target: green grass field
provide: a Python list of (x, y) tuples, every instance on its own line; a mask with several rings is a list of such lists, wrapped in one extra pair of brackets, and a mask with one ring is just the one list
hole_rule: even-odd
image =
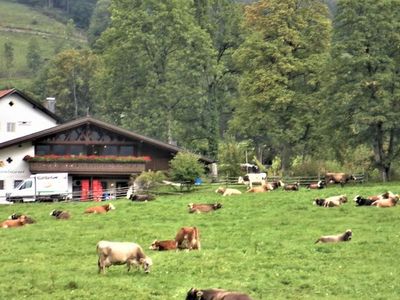
[[(332, 187), (320, 191), (303, 189), (298, 192), (275, 191), (268, 193), (223, 197), (212, 192), (215, 188), (201, 188), (191, 193), (175, 196), (160, 196), (155, 201), (144, 203), (134, 203), (124, 199), (112, 201), (117, 209), (105, 215), (83, 215), (84, 209), (94, 203), (37, 203), (0, 206), (0, 221), (14, 212), (27, 213), (38, 222), (21, 228), (0, 230), (0, 299), (168, 299), (185, 299), (186, 292), (192, 287), (205, 288), (215, 287), (246, 292), (256, 299), (398, 299), (400, 291), (399, 273), (400, 219), (400, 208), (355, 207), (352, 200), (338, 208), (325, 208), (313, 206), (311, 201), (315, 198), (345, 193), (351, 200), (357, 193), (366, 196), (390, 190), (396, 193), (400, 191), (398, 183), (384, 184), (349, 185), (344, 188)], [(105, 275), (98, 275), (97, 268), (96, 242), (103, 239), (117, 241), (133, 241), (139, 243), (153, 260), (154, 265), (150, 274), (134, 270), (128, 273), (125, 266), (111, 266)], [(154, 239), (173, 239), (180, 226), (197, 226), (200, 230), (202, 250), (189, 252), (155, 252), (147, 249)], [(353, 229), (353, 238), (350, 242), (335, 244), (313, 244), (320, 235), (343, 233), (348, 228)], [(188, 214), (186, 205), (191, 202), (205, 203), (221, 201), (224, 207), (220, 210), (207, 214)], [(50, 211), (55, 208), (69, 210), (73, 219), (66, 221), (56, 220), (49, 216)]]

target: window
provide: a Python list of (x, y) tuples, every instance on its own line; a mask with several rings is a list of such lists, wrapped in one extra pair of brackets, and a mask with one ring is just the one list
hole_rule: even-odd
[(7, 122), (7, 132), (15, 132), (15, 123), (13, 122)]
[(86, 149), (84, 145), (70, 145), (69, 154), (74, 155), (86, 155)]
[(67, 146), (63, 145), (53, 145), (53, 149), (52, 151), (53, 153), (51, 154), (58, 155), (66, 155), (67, 153)]
[(50, 154), (50, 145), (36, 145), (36, 147), (35, 151), (36, 155), (46, 155)]
[(0, 180), (0, 190), (4, 190), (4, 180)]
[(19, 190), (31, 188), (32, 186), (32, 182), (30, 179), (29, 181), (25, 181), (25, 182), (24, 184), (20, 186)]
[(105, 145), (104, 147), (103, 145), (102, 155), (118, 155), (118, 146), (114, 145)]
[(24, 180), (14, 180), (14, 188), (18, 187), (22, 182)]
[(133, 146), (121, 146), (120, 149), (120, 156), (130, 156), (134, 155), (134, 151)]

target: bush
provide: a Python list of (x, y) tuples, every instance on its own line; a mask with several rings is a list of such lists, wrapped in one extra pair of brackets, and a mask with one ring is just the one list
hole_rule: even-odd
[(187, 152), (180, 152), (170, 161), (171, 170), (171, 174), (172, 180), (180, 182), (189, 182), (194, 183), (195, 179), (202, 176), (204, 173), (204, 165), (199, 162), (199, 158), (197, 155)]
[(166, 177), (165, 174), (161, 171), (155, 171), (157, 172), (151, 171), (143, 171), (135, 180), (135, 184), (137, 184), (138, 185), (140, 190), (148, 190), (153, 189), (158, 185), (156, 184), (160, 183), (167, 178)]

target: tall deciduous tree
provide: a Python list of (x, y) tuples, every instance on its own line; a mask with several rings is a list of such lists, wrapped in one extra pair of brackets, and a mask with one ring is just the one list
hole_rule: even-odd
[(34, 38), (33, 38), (29, 41), (28, 45), (26, 57), (27, 65), (30, 70), (34, 73), (36, 73), (41, 67), (42, 62), (42, 58), (40, 54), (40, 47), (38, 41)]
[(4, 60), (4, 65), (7, 70), (8, 75), (10, 76), (12, 72), (12, 69), (14, 65), (14, 47), (12, 42), (7, 41), (7, 42), (4, 43), (4, 50), (3, 54)]
[(400, 4), (399, 0), (378, 1), (368, 0), (361, 1), (343, 0), (338, 3), (337, 14), (334, 27), (334, 44), (332, 56), (333, 83), (330, 88), (333, 94), (331, 99), (332, 109), (335, 115), (332, 121), (340, 125), (342, 137), (351, 144), (365, 144), (370, 147), (375, 165), (380, 171), (384, 181), (389, 180), (390, 169), (393, 161), (400, 156), (400, 121), (400, 69), (400, 14), (398, 8)]
[(235, 0), (195, 0), (195, 17), (198, 23), (210, 36), (214, 50), (214, 55), (210, 58), (212, 62), (204, 74), (204, 90), (207, 96), (206, 107), (206, 114), (204, 118), (205, 123), (203, 127), (205, 129), (207, 144), (207, 154), (213, 157), (217, 157), (218, 149), (218, 143), (226, 127), (227, 118), (225, 114), (231, 115), (231, 98), (236, 97), (237, 85), (237, 75), (236, 68), (232, 61), (232, 54), (238, 48), (242, 41), (240, 26), (242, 19), (242, 10)]
[(90, 82), (94, 74), (96, 67), (96, 57), (90, 51), (86, 50), (76, 51), (78, 50), (67, 50), (58, 54), (51, 62), (39, 79), (42, 83), (37, 85), (41, 89), (35, 93), (40, 95), (43, 99), (48, 96), (56, 97), (57, 104), (56, 105), (57, 113), (66, 120), (74, 119), (80, 116), (85, 116), (88, 112), (92, 114), (93, 106), (90, 86)]
[(258, 149), (273, 147), (280, 153), (283, 170), (289, 168), (290, 158), (297, 152), (304, 155), (312, 150), (310, 142), (314, 127), (319, 125), (316, 119), (318, 112), (319, 76), (326, 60), (329, 47), (331, 26), (326, 5), (317, 0), (263, 0), (246, 7), (246, 19), (245, 26), (249, 33), (245, 41), (235, 55), (237, 62), (243, 73), (240, 83), (241, 98), (236, 102), (234, 118), (231, 124), (233, 130), (254, 141)]
[(201, 122), (206, 98), (202, 89), (203, 74), (208, 68), (213, 51), (208, 35), (197, 25), (193, 16), (193, 8), (190, 1), (182, 0), (161, 1), (153, 0), (116, 0), (111, 3), (112, 24), (103, 34), (97, 45), (102, 49), (100, 56), (103, 62), (95, 83), (100, 114), (106, 119), (130, 129), (171, 142), (178, 140), (188, 132), (193, 132), (190, 138), (196, 138), (197, 130), (201, 130)]

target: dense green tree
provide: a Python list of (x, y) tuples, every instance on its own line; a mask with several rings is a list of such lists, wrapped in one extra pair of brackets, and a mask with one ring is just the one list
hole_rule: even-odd
[(14, 47), (12, 42), (8, 41), (7, 40), (4, 44), (4, 49), (3, 53), (4, 61), (4, 65), (7, 71), (9, 77), (11, 75), (13, 66), (14, 66)]
[(209, 58), (214, 54), (208, 35), (197, 25), (193, 16), (193, 8), (188, 0), (175, 0), (164, 2), (153, 0), (138, 1), (124, 0), (112, 1), (111, 11), (112, 19), (110, 26), (103, 34), (97, 45), (101, 49), (100, 54), (103, 63), (94, 84), (97, 95), (97, 105), (102, 117), (124, 127), (170, 142), (178, 140), (184, 144), (187, 140), (183, 139), (187, 131), (194, 132), (188, 138), (196, 140), (197, 129), (201, 129), (204, 106), (206, 99), (203, 88), (204, 74), (211, 63)]
[(231, 130), (253, 140), (258, 150), (272, 148), (279, 153), (284, 171), (289, 167), (291, 157), (296, 154), (305, 155), (313, 150), (312, 138), (315, 128), (318, 124), (319, 104), (318, 94), (320, 83), (320, 74), (323, 69), (330, 43), (330, 31), (331, 25), (327, 8), (320, 0), (263, 0), (246, 7), (246, 19), (245, 26), (249, 33), (245, 41), (235, 55), (237, 62), (243, 73), (240, 82), (241, 96), (235, 104), (234, 118), (231, 123)]
[(108, 26), (110, 22), (110, 11), (111, 0), (99, 0), (97, 3), (95, 8), (91, 17), (90, 24), (88, 30), (88, 40), (90, 45), (94, 46), (95, 42), (99, 38), (103, 31), (105, 31)]
[(49, 64), (42, 74), (38, 79), (40, 81), (35, 92), (43, 99), (50, 95), (56, 98), (57, 103), (56, 105), (57, 113), (66, 120), (70, 120), (93, 112), (93, 105), (90, 87), (90, 82), (94, 74), (96, 67), (96, 57), (88, 50), (67, 50), (58, 54)]
[(335, 116), (331, 120), (335, 127), (342, 130), (336, 132), (339, 140), (347, 147), (362, 144), (368, 145), (373, 153), (373, 160), (375, 165), (380, 171), (384, 181), (389, 180), (390, 169), (393, 161), (399, 158), (400, 152), (400, 125), (399, 121), (400, 115), (400, 16), (398, 8), (400, 4), (399, 0), (376, 1), (370, 0), (343, 0), (338, 3), (337, 14), (335, 19), (332, 58), (332, 83), (330, 87), (332, 94), (330, 98), (331, 108), (327, 115)]
[(239, 46), (242, 41), (240, 27), (242, 12), (241, 7), (234, 0), (195, 0), (195, 17), (200, 27), (208, 33), (211, 39), (214, 50), (214, 56), (210, 58), (212, 62), (205, 71), (204, 90), (207, 96), (205, 115), (203, 119), (207, 143), (207, 154), (216, 158), (218, 151), (218, 142), (226, 127), (226, 114), (230, 118), (231, 112), (230, 100), (236, 95), (237, 77), (236, 68), (232, 62), (232, 54)]
[(40, 54), (41, 51), (37, 39), (33, 38), (29, 40), (29, 42), (27, 50), (26, 59), (27, 65), (30, 70), (35, 74), (41, 67), (42, 63), (42, 58)]

